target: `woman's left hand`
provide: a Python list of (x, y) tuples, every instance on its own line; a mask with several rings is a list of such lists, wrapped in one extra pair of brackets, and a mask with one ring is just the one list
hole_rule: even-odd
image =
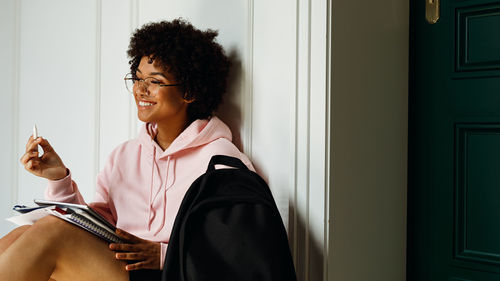
[(111, 250), (116, 251), (115, 258), (119, 260), (133, 261), (137, 261), (136, 263), (128, 264), (126, 267), (126, 271), (142, 269), (160, 269), (160, 259), (161, 245), (160, 243), (142, 239), (135, 236), (121, 229), (117, 229), (115, 233), (127, 242), (118, 244), (116, 243), (112, 243), (108, 246)]

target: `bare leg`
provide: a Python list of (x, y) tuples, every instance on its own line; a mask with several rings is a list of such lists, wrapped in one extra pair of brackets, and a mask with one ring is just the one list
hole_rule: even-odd
[(25, 225), (17, 228), (13, 230), (5, 236), (0, 239), (0, 255), (13, 243), (30, 227), (29, 225)]
[[(13, 230), (8, 234), (0, 239), (0, 255), (24, 233), (30, 226), (31, 225), (25, 225), (17, 228)], [(55, 281), (57, 280), (51, 279), (47, 280), (50, 281)]]
[(0, 280), (11, 281), (34, 280), (46, 281), (51, 277), (59, 281), (70, 280), (107, 280), (111, 281), (118, 280), (129, 280), (128, 273), (124, 269), (125, 263), (114, 258), (114, 252), (108, 249), (108, 243), (79, 228), (53, 216), (49, 216), (40, 220), (30, 227), (0, 255)]

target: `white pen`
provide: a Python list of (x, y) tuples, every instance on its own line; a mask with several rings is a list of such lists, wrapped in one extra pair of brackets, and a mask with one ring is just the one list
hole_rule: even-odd
[(37, 127), (36, 124), (34, 124), (33, 129), (33, 138), (35, 141), (38, 137)]
[[(33, 129), (33, 138), (35, 141), (38, 137), (38, 133), (37, 129), (36, 124), (34, 124)], [(36, 146), (34, 151), (37, 151), (38, 153), (38, 145)]]

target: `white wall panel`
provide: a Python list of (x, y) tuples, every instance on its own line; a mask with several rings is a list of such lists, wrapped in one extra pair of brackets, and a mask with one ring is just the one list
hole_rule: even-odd
[[(136, 135), (138, 124), (135, 106), (123, 85), (123, 77), (128, 70), (126, 52), (130, 35), (134, 28), (151, 21), (166, 20), (183, 17), (201, 29), (219, 29), (218, 39), (233, 62), (228, 95), (218, 114), (232, 129), (235, 143), (251, 157), (261, 175), (268, 181), (289, 234), (299, 280), (320, 280), (325, 278), (327, 269), (324, 265), (326, 246), (328, 209), (328, 121), (329, 70), (328, 59), (328, 0), (275, 0), (271, 1), (259, 0), (137, 0), (47, 1), (19, 0), (20, 30), (15, 32), (15, 18), (4, 18), (9, 38), (18, 37), (20, 46), (7, 49), (19, 53), (18, 74), (20, 95), (16, 96), (16, 78), (7, 78), (11, 83), (11, 102), (20, 108), (12, 115), (20, 122), (1, 127), (11, 128), (15, 134), (7, 145), (19, 147), (14, 154), (19, 155), (35, 121), (42, 135), (51, 141), (73, 174), (87, 200), (92, 198), (97, 170), (102, 167), (107, 156), (116, 145)], [(45, 181), (29, 174), (17, 165), (17, 176), (5, 182), (19, 188), (19, 203), (29, 204), (34, 197), (42, 197)], [(16, 63), (14, 58), (9, 64), (16, 69)]]
[(328, 216), (328, 200), (329, 186), (327, 169), (329, 162), (328, 152), (329, 141), (328, 137), (329, 123), (329, 79), (330, 71), (328, 63), (330, 31), (328, 27), (329, 15), (329, 1), (298, 0), (297, 5), (297, 65), (296, 69), (297, 81), (294, 112), (295, 120), (295, 178), (293, 212), (290, 216), (294, 223), (292, 246), (296, 263), (298, 280), (325, 280), (327, 276), (327, 268), (325, 264), (327, 258)]
[[(96, 1), (47, 1), (25, 0), (21, 2), (20, 56), (19, 77), (19, 142), (23, 144), (18, 148), (18, 155), (22, 155), (25, 143), (31, 133), (33, 124), (37, 123), (40, 134), (50, 141), (67, 166), (71, 169), (74, 178), (78, 183), (85, 198), (91, 199), (94, 182), (96, 157), (95, 136), (95, 123), (96, 113), (95, 108), (96, 72)], [(32, 204), (33, 198), (42, 198), (46, 181), (29, 174), (20, 167), (19, 176), (19, 203)]]
[[(2, 216), (0, 220), (12, 213), (11, 210), (13, 203), (17, 201), (17, 171), (19, 164), (16, 146), (17, 141), (17, 116), (16, 112), (17, 104), (17, 85), (18, 43), (17, 29), (18, 27), (18, 7), (14, 1), (2, 0), (0, 3), (0, 35), (2, 46), (0, 53), (0, 83), (2, 86), (0, 109), (0, 116), (1, 124), (0, 129), (2, 133), (0, 140), (1, 151), (0, 156), (0, 213)], [(6, 234), (12, 227), (10, 224), (2, 222), (0, 225), (0, 236)]]
[(130, 34), (134, 27), (132, 23), (134, 15), (133, 13), (135, 6), (132, 1), (114, 0), (101, 0), (100, 54), (100, 87), (99, 91), (100, 95), (99, 136), (99, 170), (103, 168), (105, 162), (108, 156), (115, 147), (125, 141), (136, 136), (136, 125), (132, 126), (129, 121), (133, 119), (133, 124), (137, 124), (137, 117), (135, 103), (132, 95), (127, 90), (123, 78), (130, 71), (126, 52), (129, 44)]
[(294, 212), (290, 216), (293, 220), (292, 245), (298, 278), (300, 280), (307, 280), (309, 270), (310, 248), (309, 238), (310, 236), (308, 227), (309, 223), (310, 189), (310, 146), (313, 141), (310, 137), (310, 125), (312, 120), (309, 118), (310, 112), (311, 94), (310, 90), (311, 84), (311, 70), (310, 53), (311, 46), (310, 1), (297, 1), (297, 22), (296, 26), (297, 30), (297, 54), (296, 79), (295, 106), (293, 114), (295, 122), (295, 157), (294, 161), (295, 167), (294, 176), (295, 174), (294, 193), (292, 204)]
[(326, 149), (330, 144), (328, 134), (330, 126), (328, 113), (330, 89), (328, 87), (330, 72), (327, 63), (329, 59), (329, 43), (330, 37), (328, 25), (330, 15), (328, 1), (310, 1), (310, 72), (310, 130), (308, 135), (310, 139), (309, 169), (310, 173), (309, 180), (310, 184), (309, 201), (309, 224), (307, 228), (309, 232), (309, 242), (308, 280), (319, 280), (326, 277), (326, 261), (328, 234), (328, 215), (327, 208), (329, 201), (328, 165), (330, 159)]
[(252, 150), (252, 159), (261, 175), (268, 181), (285, 223), (288, 229), (289, 190), (293, 187), (294, 139), (293, 132), (295, 121), (294, 107), (296, 87), (296, 7), (288, 1), (273, 1), (255, 0), (254, 5), (253, 59)]

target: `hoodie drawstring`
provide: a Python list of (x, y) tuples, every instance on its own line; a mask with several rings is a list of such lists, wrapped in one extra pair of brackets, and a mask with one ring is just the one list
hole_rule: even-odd
[(169, 169), (170, 168), (171, 156), (168, 156), (167, 161), (167, 166), (165, 176), (163, 181), (162, 186), (155, 194), (152, 198), (151, 202), (155, 202), (155, 201), (158, 196), (158, 195), (162, 190), (167, 189), (167, 184)]
[[(176, 161), (172, 159), (171, 154), (167, 158), (167, 165), (164, 180), (162, 186), (156, 193), (153, 197), (152, 195), (153, 185), (153, 180), (151, 180), (150, 193), (150, 199), (148, 220), (148, 231), (152, 230), (151, 229), (152, 220), (151, 216), (153, 208), (152, 204), (154, 203), (160, 192), (163, 192), (163, 219), (160, 226), (154, 234), (155, 236), (162, 230), (165, 225), (166, 215), (167, 207), (166, 209), (167, 201), (167, 190), (174, 185), (175, 181), (175, 173)], [(172, 177), (172, 181), (168, 184), (169, 175), (173, 176)], [(170, 167), (172, 163), (173, 172), (170, 172)], [(154, 156), (153, 158), (154, 164), (156, 164)], [(154, 175), (152, 171), (152, 179)], [(156, 146), (154, 150), (156, 153)], [(154, 171), (154, 166), (152, 170)]]
[[(166, 197), (167, 191), (174, 183), (175, 182), (175, 165), (176, 161), (171, 159), (173, 158), (169, 155), (167, 159), (167, 163), (166, 174), (164, 181), (165, 184), (163, 188), (158, 191), (157, 195), (161, 192), (163, 192), (163, 219), (161, 222), (161, 224), (157, 230), (154, 234), (155, 235), (156, 235), (162, 230), (165, 225), (166, 216), (167, 196)], [(173, 162), (173, 170), (174, 170), (171, 174), (173, 175), (172, 181), (167, 187), (168, 181), (167, 183), (170, 167), (171, 162)]]
[(151, 227), (151, 223), (152, 217), (151, 219), (152, 211), (152, 201), (153, 203), (152, 197), (152, 193), (154, 177), (154, 167), (156, 163), (155, 160), (156, 152), (156, 148), (157, 147), (153, 146), (153, 154), (151, 158), (152, 159), (151, 168), (150, 189), (149, 201), (148, 208), (148, 231), (150, 231)]

